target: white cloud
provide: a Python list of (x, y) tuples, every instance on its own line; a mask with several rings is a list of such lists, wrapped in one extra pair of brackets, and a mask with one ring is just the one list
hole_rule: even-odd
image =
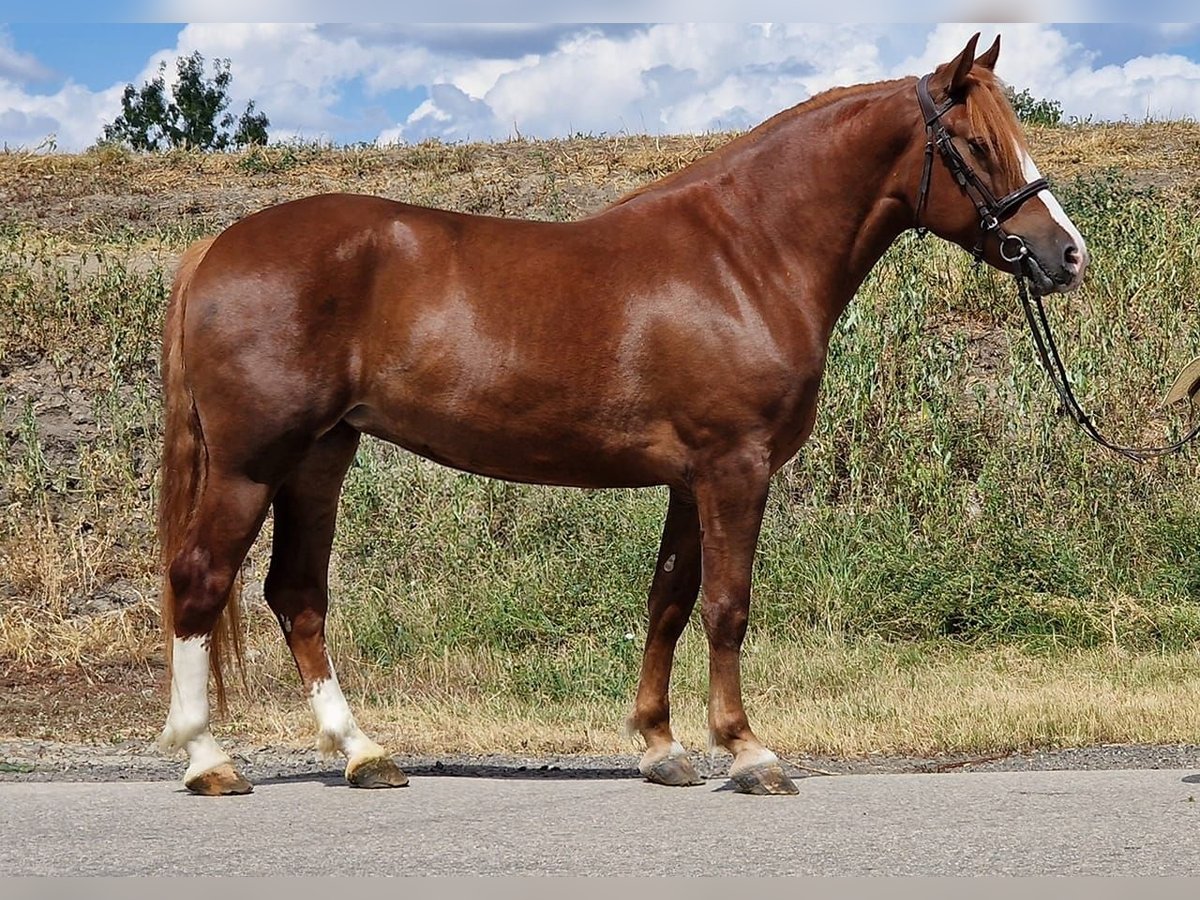
[[(663, 133), (747, 126), (832, 85), (881, 77), (880, 45), (886, 26), (774, 26), (707, 24), (667, 24), (616, 33), (596, 28), (575, 33), (549, 52), (525, 57), (506, 66), (492, 64), (490, 80), (471, 65), (447, 77), (447, 82), (490, 107), (505, 130), (493, 137), (504, 137), (516, 129), (525, 134), (543, 136), (574, 131)], [(452, 123), (452, 113), (435, 117), (426, 109), (389, 133), (411, 137), (438, 136), (437, 126)]]
[[(1016, 88), (1028, 88), (1034, 96), (1052, 98), (1062, 103), (1064, 115), (1069, 118), (1108, 120), (1196, 117), (1200, 114), (1200, 65), (1178, 54), (1139, 55), (1119, 65), (1096, 66), (1097, 54), (1078, 42), (1068, 41), (1058, 30), (1046, 25), (990, 25), (986, 34), (1002, 33), (1002, 48), (997, 73)], [(962, 44), (971, 26), (938, 26), (929, 41), (936, 48), (932, 53)]]
[[(671, 133), (747, 127), (830, 86), (924, 72), (957, 53), (974, 30), (984, 32), (981, 48), (999, 31), (1003, 36), (999, 73), (1013, 85), (1062, 102), (1066, 115), (1107, 119), (1200, 116), (1200, 65), (1179, 54), (1145, 55), (1102, 66), (1099, 54), (1052, 26), (1036, 24), (844, 25), (661, 24), (657, 25), (323, 25), (281, 24), (193, 24), (181, 29), (175, 46), (151, 56), (135, 82), (153, 76), (163, 60), (171, 77), (176, 57), (198, 50), (207, 58), (232, 59), (232, 109), (236, 114), (251, 97), (271, 119), (273, 137), (337, 138), (347, 132), (378, 134), (381, 141), (422, 139), (503, 139), (517, 131), (528, 136), (628, 132)], [(35, 145), (53, 130), (62, 149), (85, 148), (119, 112), (122, 83), (97, 93), (69, 82), (53, 93), (34, 93), (24, 82), (40, 71), (38, 61), (16, 50), (0, 30), (0, 140)], [(410, 112), (391, 92), (416, 90), (429, 95)], [(1163, 29), (1163, 39), (1177, 40), (1192, 32), (1181, 26)], [(367, 113), (346, 106), (348, 94), (375, 107)]]
[(429, 99), (418, 106), (407, 119), (405, 126), (386, 129), (378, 136), (378, 143), (385, 144), (417, 139), (427, 135), (436, 135), (446, 141), (470, 141), (497, 134), (503, 130), (491, 108), (485, 103), (470, 96), (455, 86), (446, 83), (431, 86)]
[(101, 133), (105, 122), (110, 121), (119, 110), (122, 85), (98, 93), (70, 81), (53, 94), (34, 94), (0, 78), (0, 142), (10, 148), (26, 148), (51, 147), (66, 151), (83, 149), (93, 143)]
[(231, 59), (231, 110), (240, 111), (249, 99), (255, 99), (258, 109), (267, 113), (272, 121), (271, 135), (280, 138), (291, 135), (314, 137), (333, 133), (340, 121), (333, 111), (341, 97), (341, 86), (374, 65), (379, 54), (366, 51), (353, 36), (332, 36), (324, 34), (317, 26), (304, 24), (191, 24), (182, 30), (170, 58), (199, 51), (209, 60), (223, 58)]
[(52, 73), (33, 56), (20, 52), (14, 47), (11, 33), (0, 24), (0, 78), (20, 82), (43, 80), (50, 77)]
[(1200, 65), (1180, 55), (1161, 54), (1153, 56), (1135, 58), (1120, 66), (1112, 65), (1095, 70), (1081, 70), (1069, 73), (1057, 91), (1066, 114), (1084, 118), (1090, 115), (1098, 119), (1182, 118), (1200, 116)]

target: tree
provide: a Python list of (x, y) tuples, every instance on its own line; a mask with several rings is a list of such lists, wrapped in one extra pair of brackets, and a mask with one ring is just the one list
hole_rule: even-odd
[(1007, 91), (1009, 100), (1020, 121), (1024, 123), (1038, 125), (1057, 125), (1061, 123), (1062, 117), (1062, 105), (1059, 101), (1046, 99), (1036, 99), (1028, 88), (1015, 93), (1011, 87)]
[(122, 113), (115, 121), (104, 126), (102, 141), (124, 144), (135, 150), (150, 151), (179, 147), (207, 150), (217, 150), (266, 143), (269, 120), (265, 113), (255, 112), (255, 102), (251, 99), (239, 119), (226, 110), (230, 102), (228, 91), (232, 78), (229, 59), (214, 59), (212, 78), (205, 78), (204, 58), (198, 51), (176, 60), (177, 79), (171, 90), (171, 100), (167, 99), (165, 81), (166, 62), (160, 63), (158, 76), (138, 89), (128, 83), (122, 95)]

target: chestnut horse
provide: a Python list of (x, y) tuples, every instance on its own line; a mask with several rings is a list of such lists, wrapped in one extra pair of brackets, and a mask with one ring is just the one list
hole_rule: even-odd
[[(965, 247), (999, 270), (1025, 273), (1043, 293), (1078, 286), (1087, 260), (1083, 240), (1039, 177), (995, 69), (1000, 40), (976, 59), (977, 34), (958, 56), (928, 76), (834, 89), (783, 112), (703, 159), (577, 222), (551, 223), (466, 215), (351, 194), (315, 196), (266, 208), (187, 250), (174, 282), (164, 335), (165, 444), (159, 524), (165, 569), (163, 607), (172, 666), (171, 701), (161, 745), (189, 753), (185, 786), (202, 795), (251, 790), (209, 732), (209, 670), (222, 699), (221, 648), (237, 650), (237, 602), (228, 602), (244, 558), (272, 507), (275, 539), (264, 593), (294, 657), (317, 720), (322, 748), (345, 754), (347, 781), (358, 786), (400, 785), (407, 780), (388, 754), (357, 727), (326, 652), (327, 573), (340, 488), (364, 432), (447, 466), (510, 481), (591, 488), (668, 485), (670, 500), (648, 602), (648, 634), (630, 725), (646, 740), (639, 769), (650, 782), (680, 786), (701, 781), (669, 724), (668, 690), (675, 645), (699, 595), (710, 656), (708, 723), (712, 741), (732, 754), (730, 777), (744, 793), (794, 793), (797, 789), (751, 728), (741, 699), (740, 650), (748, 621), (753, 560), (771, 477), (809, 437), (832, 328), (870, 269), (900, 234), (915, 225)], [(1003, 251), (1015, 239), (1022, 253)]]

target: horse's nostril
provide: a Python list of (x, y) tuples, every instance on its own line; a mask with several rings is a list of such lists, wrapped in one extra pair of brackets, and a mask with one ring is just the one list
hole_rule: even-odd
[(1081, 257), (1078, 248), (1073, 245), (1068, 245), (1064, 252), (1064, 261), (1068, 267), (1074, 268), (1078, 268), (1081, 263)]

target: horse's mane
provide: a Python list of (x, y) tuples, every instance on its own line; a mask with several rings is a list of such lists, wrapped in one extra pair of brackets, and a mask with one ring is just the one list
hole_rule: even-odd
[[(910, 77), (828, 89), (776, 114), (693, 163), (663, 177), (640, 186), (617, 199), (611, 206), (618, 206), (647, 193), (670, 187), (696, 173), (697, 167), (718, 165), (727, 157), (756, 143), (779, 126), (797, 118), (811, 114), (835, 104), (914, 80)], [(1027, 150), (1023, 132), (1004, 93), (1003, 84), (991, 71), (976, 66), (969, 77), (969, 111), (972, 129), (984, 142), (1004, 172), (1020, 172), (1021, 166), (1017, 148)], [(914, 109), (918, 102), (913, 96)]]

